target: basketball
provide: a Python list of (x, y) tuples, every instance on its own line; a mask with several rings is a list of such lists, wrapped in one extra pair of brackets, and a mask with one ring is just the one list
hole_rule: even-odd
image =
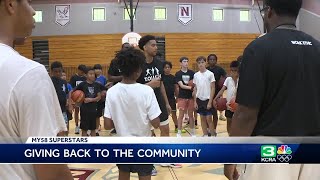
[(84, 95), (83, 91), (79, 90), (77, 90), (73, 92), (71, 96), (72, 101), (74, 101), (76, 103), (82, 103), (84, 100), (85, 99), (85, 95)]
[(222, 88), (224, 83), (226, 79), (225, 77), (221, 77), (218, 83), (218, 88), (221, 89)]
[(104, 89), (101, 93), (101, 100), (104, 101), (105, 100), (107, 91), (105, 90)]
[(238, 106), (238, 105), (235, 101), (236, 98), (234, 96), (230, 101), (230, 105), (229, 105), (231, 109), (232, 112), (235, 112)]
[(223, 111), (227, 109), (226, 102), (227, 104), (227, 102), (226, 98), (220, 98), (216, 100), (217, 110), (219, 111)]

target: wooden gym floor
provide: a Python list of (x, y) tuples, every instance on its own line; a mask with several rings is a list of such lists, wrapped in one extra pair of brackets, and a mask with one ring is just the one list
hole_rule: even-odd
[[(183, 168), (175, 168), (161, 167), (160, 165), (156, 165), (158, 175), (152, 177), (152, 180), (194, 180), (201, 179), (222, 180), (226, 180), (223, 174), (223, 166), (219, 164), (204, 165), (196, 164), (183, 164)], [(115, 164), (80, 164), (73, 164), (69, 166), (75, 180), (118, 180), (118, 170)], [(226, 121), (220, 121), (219, 119), (217, 130), (219, 136), (227, 136), (226, 127)], [(70, 132), (69, 136), (73, 136), (77, 137), (81, 135), (74, 134), (75, 124), (74, 120), (70, 120)], [(106, 137), (110, 136), (110, 131), (104, 130), (103, 127), (103, 119), (101, 118), (102, 129), (100, 132), (100, 136), (104, 136)], [(174, 126), (172, 120), (170, 122), (170, 136), (175, 137), (177, 133), (174, 133)], [(197, 129), (196, 134), (200, 138), (202, 135), (201, 127), (202, 126), (198, 125), (199, 129)], [(131, 173), (131, 180), (138, 180), (137, 174)], [(159, 130), (155, 130), (158, 137), (159, 135)], [(187, 133), (184, 133), (183, 136), (191, 136)], [(200, 122), (199, 119), (198, 117), (198, 122)]]

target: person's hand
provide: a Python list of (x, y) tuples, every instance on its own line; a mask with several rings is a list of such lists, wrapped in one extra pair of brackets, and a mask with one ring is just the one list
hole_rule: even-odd
[(194, 106), (195, 110), (198, 110), (198, 106), (197, 102), (194, 102)]
[(109, 89), (113, 86), (113, 82), (109, 82), (104, 86), (108, 89)]
[(212, 107), (212, 102), (209, 101), (207, 105), (207, 110), (210, 110)]
[(228, 179), (229, 180), (238, 180), (240, 175), (239, 174), (236, 168), (236, 165), (232, 164), (230, 164), (226, 165), (228, 164), (224, 165), (224, 174)]
[(161, 79), (160, 78), (156, 78), (152, 80), (147, 84), (153, 88), (159, 88), (161, 84)]
[(231, 110), (230, 103), (228, 101), (226, 105), (227, 109), (227, 110)]
[(166, 108), (169, 115), (171, 114), (172, 109), (169, 103), (168, 105), (167, 103)]

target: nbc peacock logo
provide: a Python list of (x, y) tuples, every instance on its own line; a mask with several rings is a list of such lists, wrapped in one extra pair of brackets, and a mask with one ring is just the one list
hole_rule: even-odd
[(292, 152), (291, 148), (287, 145), (280, 145), (282, 146), (278, 147), (277, 154), (277, 159), (281, 162), (289, 162), (292, 158)]

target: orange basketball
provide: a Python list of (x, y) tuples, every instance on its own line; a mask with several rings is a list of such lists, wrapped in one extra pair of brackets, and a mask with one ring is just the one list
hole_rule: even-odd
[(221, 89), (222, 89), (224, 83), (226, 79), (225, 77), (221, 77), (218, 83), (218, 88)]
[(238, 105), (235, 101), (236, 98), (234, 96), (230, 101), (230, 105), (229, 105), (231, 109), (232, 112), (235, 112), (238, 106)]
[(84, 92), (80, 90), (77, 90), (73, 92), (71, 96), (71, 99), (76, 103), (82, 103), (84, 101), (85, 97)]
[(226, 98), (220, 98), (216, 100), (217, 110), (222, 111), (226, 110), (227, 108), (226, 104), (227, 102)]

